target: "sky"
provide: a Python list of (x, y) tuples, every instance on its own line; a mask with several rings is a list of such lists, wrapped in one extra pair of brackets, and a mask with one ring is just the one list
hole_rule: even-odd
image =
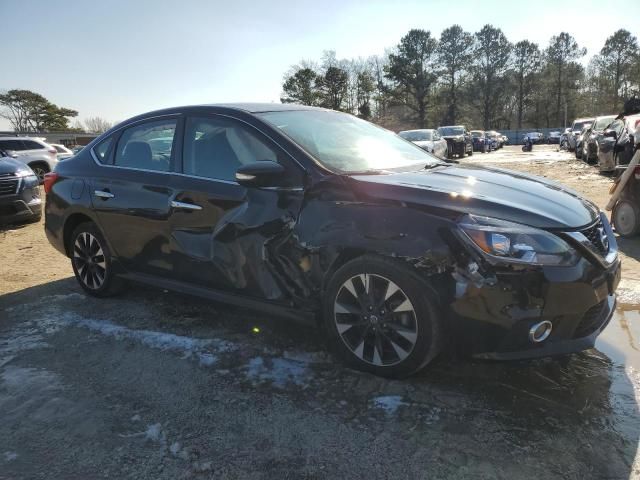
[[(392, 47), (412, 28), (422, 28), (437, 36), (446, 27), (458, 22), (466, 31), (476, 32), (488, 23), (501, 28), (511, 42), (527, 39), (545, 47), (553, 35), (567, 30), (589, 52), (584, 61), (599, 51), (607, 37), (621, 27), (640, 37), (640, 0), (627, 1), (615, 6), (601, 0), (564, 3), (560, 1), (466, 1), (290, 0), (286, 1), (204, 0), (0, 0), (0, 49), (4, 58), (0, 81), (0, 91), (17, 88), (36, 91), (57, 105), (79, 110), (79, 119), (100, 116), (111, 122), (124, 120), (134, 115), (161, 108), (181, 105), (241, 101), (279, 102), (283, 75), (293, 65), (303, 60), (319, 60), (324, 50), (335, 50), (338, 58), (364, 57), (379, 54)], [(8, 122), (0, 118), (0, 130), (9, 129)]]

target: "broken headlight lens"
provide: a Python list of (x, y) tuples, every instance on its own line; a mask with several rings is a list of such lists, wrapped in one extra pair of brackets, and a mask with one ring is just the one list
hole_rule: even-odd
[(574, 265), (578, 259), (578, 253), (563, 240), (554, 234), (535, 228), (515, 223), (490, 218), (471, 215), (466, 215), (459, 221), (459, 226), (465, 236), (474, 246), (485, 254), (497, 260), (512, 263), (539, 265), (555, 265), (559, 266)]

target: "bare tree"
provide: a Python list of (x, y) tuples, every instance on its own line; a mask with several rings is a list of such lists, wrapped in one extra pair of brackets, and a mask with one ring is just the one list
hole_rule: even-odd
[(103, 118), (96, 116), (94, 117), (89, 117), (85, 119), (84, 124), (85, 130), (89, 133), (99, 134), (103, 133), (111, 128), (112, 124)]

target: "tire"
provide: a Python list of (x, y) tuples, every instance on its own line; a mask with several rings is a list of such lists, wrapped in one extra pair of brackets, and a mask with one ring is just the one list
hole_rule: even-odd
[(467, 151), (467, 154), (469, 157), (473, 155), (474, 151), (473, 153), (473, 146), (468, 153)]
[(582, 155), (581, 154), (581, 146), (579, 149), (576, 145), (576, 148), (574, 150), (575, 158), (577, 159), (581, 159)]
[(437, 355), (441, 347), (441, 330), (438, 311), (429, 285), (411, 268), (393, 260), (368, 255), (350, 261), (337, 270), (330, 280), (323, 299), (323, 319), (331, 349), (352, 368), (388, 378), (401, 378), (413, 374), (425, 366)]
[(621, 200), (616, 203), (612, 213), (612, 222), (617, 233), (624, 238), (634, 237), (640, 233), (640, 207), (627, 200)]
[[(112, 258), (109, 248), (102, 234), (94, 223), (86, 222), (77, 226), (70, 238), (68, 248), (70, 253), (72, 266), (76, 279), (85, 292), (96, 297), (108, 297), (119, 293), (124, 286), (124, 281), (116, 275), (113, 267)], [(90, 260), (86, 261), (89, 255)]]
[(29, 166), (33, 171), (39, 179), (39, 183), (42, 184), (44, 183), (44, 175), (50, 171), (49, 166), (44, 163), (33, 163), (35, 164), (30, 164)]

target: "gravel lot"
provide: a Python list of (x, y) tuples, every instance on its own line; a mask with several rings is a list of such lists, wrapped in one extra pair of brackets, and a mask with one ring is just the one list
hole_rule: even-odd
[[(637, 450), (640, 433), (640, 239), (621, 242), (623, 273), (618, 311), (594, 350), (560, 359), (512, 363), (485, 363), (442, 356), (428, 370), (406, 381), (390, 381), (350, 371), (328, 356), (316, 332), (273, 317), (135, 285), (125, 295), (102, 301), (84, 296), (73, 278), (69, 261), (49, 246), (40, 223), (0, 230), (0, 479), (44, 478), (85, 479), (101, 478), (162, 479), (205, 478), (245, 479), (400, 478), (510, 479), (541, 478), (640, 478)], [(477, 154), (463, 161), (528, 171), (566, 183), (604, 207), (611, 179), (554, 147), (536, 147), (531, 154), (512, 146), (490, 154)]]

